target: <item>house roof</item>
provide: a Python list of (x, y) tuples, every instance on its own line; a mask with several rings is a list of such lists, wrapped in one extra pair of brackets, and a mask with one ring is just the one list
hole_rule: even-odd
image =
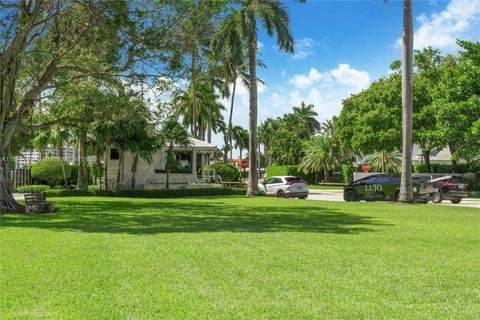
[(213, 151), (217, 149), (217, 146), (207, 142), (194, 138), (190, 138), (190, 142), (192, 147), (198, 149), (211, 150)]

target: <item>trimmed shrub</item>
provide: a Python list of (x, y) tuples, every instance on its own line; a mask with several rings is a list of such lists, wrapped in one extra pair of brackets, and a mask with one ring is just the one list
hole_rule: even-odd
[(16, 188), (16, 192), (21, 193), (35, 192), (37, 191), (41, 192), (45, 191), (50, 190), (50, 186), (46, 185), (27, 185), (23, 186), (20, 186)]
[[(48, 157), (31, 166), (31, 177), (36, 181), (42, 184), (46, 184), (50, 186), (53, 186), (57, 184), (61, 184), (63, 182), (62, 161), (57, 157)], [(63, 162), (67, 178), (71, 175), (71, 170), (69, 165), (64, 161)]]
[[(440, 164), (434, 163), (432, 164), (431, 165), (431, 169), (432, 173), (452, 173), (454, 172), (453, 167), (451, 164)], [(475, 172), (475, 170), (472, 170), (473, 165), (467, 164), (458, 164), (455, 173), (462, 173)], [(415, 173), (426, 173), (426, 165), (424, 164), (413, 164), (413, 169)]]
[(472, 191), (468, 192), (468, 197), (471, 198), (480, 198), (480, 191)]
[(297, 165), (282, 165), (284, 166), (277, 165), (273, 165), (266, 168), (266, 177), (277, 176), (299, 176), (309, 184), (313, 184), (323, 178), (323, 173), (318, 173), (317, 175), (314, 173), (306, 174), (302, 171), (299, 170)]
[(234, 166), (230, 164), (222, 163), (216, 163), (205, 166), (203, 170), (207, 170), (211, 169), (215, 170), (216, 175), (217, 174), (221, 176), (222, 181), (239, 181), (240, 177), (240, 171)]
[(171, 189), (145, 190), (119, 190), (115, 189), (111, 190), (95, 189), (86, 191), (86, 192), (75, 189), (51, 190), (46, 191), (46, 196), (51, 197), (89, 196), (108, 197), (120, 197), (143, 198), (174, 198), (200, 196), (216, 196), (239, 195), (245, 195), (245, 188), (234, 188), (212, 187), (213, 188)]

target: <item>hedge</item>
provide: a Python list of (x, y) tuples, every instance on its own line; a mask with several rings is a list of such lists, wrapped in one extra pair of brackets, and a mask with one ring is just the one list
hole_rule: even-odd
[(222, 163), (216, 163), (205, 166), (203, 169), (205, 171), (211, 169), (215, 170), (216, 175), (217, 174), (221, 176), (222, 181), (239, 181), (240, 177), (240, 171), (234, 166), (230, 164)]
[(45, 191), (50, 190), (50, 186), (46, 185), (27, 185), (23, 186), (20, 186), (16, 188), (16, 192), (21, 193), (25, 193), (38, 191), (42, 192)]
[(32, 179), (43, 184), (47, 184), (51, 186), (62, 183), (64, 179), (62, 168), (62, 162), (67, 177), (71, 176), (71, 169), (69, 165), (58, 157), (47, 157), (32, 165), (31, 168), (31, 175)]
[(307, 183), (312, 184), (319, 181), (323, 178), (323, 173), (318, 173), (317, 176), (314, 173), (306, 174), (303, 171), (299, 170), (297, 165), (282, 165), (284, 166), (277, 165), (273, 165), (266, 168), (266, 177), (277, 176), (298, 176), (305, 180)]
[(468, 197), (471, 198), (480, 198), (480, 191), (469, 191), (468, 193)]
[(46, 191), (46, 196), (51, 197), (89, 196), (108, 197), (119, 197), (142, 198), (174, 198), (200, 196), (216, 196), (239, 195), (245, 195), (245, 189), (237, 188), (229, 188), (214, 187), (210, 188), (175, 189), (140, 190), (120, 190), (114, 189), (110, 190), (94, 189), (86, 191), (82, 191), (75, 189), (66, 189), (56, 190), (54, 189)]
[[(479, 172), (479, 167), (477, 162), (473, 162), (468, 164), (457, 164), (456, 169), (457, 170), (453, 170), (453, 166), (450, 164), (431, 164), (431, 173), (460, 173)], [(426, 173), (426, 164), (414, 164), (413, 169), (415, 173)]]

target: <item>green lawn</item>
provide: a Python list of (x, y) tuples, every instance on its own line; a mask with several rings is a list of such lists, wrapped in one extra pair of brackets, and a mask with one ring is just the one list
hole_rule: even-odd
[(390, 203), (343, 203), (264, 198), (249, 199), (241, 197), (217, 198), (184, 199), (66, 198), (56, 199), (61, 212), (47, 215), (5, 215), (1, 217), (0, 319), (478, 319), (480, 311), (480, 209), (426, 205), (408, 206)]

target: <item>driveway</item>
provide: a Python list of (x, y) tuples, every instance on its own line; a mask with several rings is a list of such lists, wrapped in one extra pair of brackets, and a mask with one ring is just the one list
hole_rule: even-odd
[[(309, 194), (308, 200), (336, 201), (343, 201), (343, 190), (324, 190), (310, 189)], [(453, 204), (449, 201), (444, 201), (440, 204), (434, 204), (431, 202), (429, 202), (429, 205), (449, 205), (456, 206), (480, 208), (480, 199), (463, 199), (460, 204)]]

